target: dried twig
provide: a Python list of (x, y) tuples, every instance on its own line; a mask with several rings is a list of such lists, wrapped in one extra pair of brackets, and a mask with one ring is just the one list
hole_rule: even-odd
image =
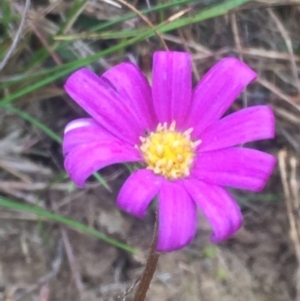
[(60, 270), (62, 264), (63, 258), (63, 250), (62, 243), (61, 241), (58, 243), (56, 255), (52, 263), (51, 271), (45, 275), (38, 279), (36, 283), (31, 285), (28, 287), (21, 293), (13, 298), (12, 297), (12, 301), (17, 301), (24, 300), (25, 296), (40, 288), (42, 286), (48, 283), (51, 279), (55, 278), (58, 273)]
[[(231, 24), (234, 37), (235, 44), (238, 52), (239, 59), (242, 61), (244, 61), (243, 56), (241, 50), (242, 49), (240, 36), (239, 34), (237, 22), (235, 13), (232, 13), (231, 16)], [(244, 90), (242, 94), (243, 100), (243, 106), (246, 108), (248, 105), (247, 95)]]
[(83, 296), (82, 295), (84, 291), (84, 285), (83, 285), (79, 271), (78, 265), (73, 252), (67, 233), (65, 229), (61, 228), (61, 233), (64, 244), (65, 249), (67, 256), (69, 264), (75, 283), (77, 289), (81, 296)]
[(155, 27), (149, 19), (136, 8), (135, 7), (124, 0), (115, 0), (118, 2), (122, 4), (130, 9), (134, 12), (150, 27), (151, 27), (161, 42), (165, 50), (169, 50), (167, 45), (164, 40), (162, 36), (155, 28)]
[[(296, 278), (296, 282), (297, 292), (296, 301), (300, 301), (300, 218), (299, 214), (300, 204), (299, 188), (296, 171), (297, 165), (297, 159), (292, 156), (288, 161), (288, 155), (286, 150), (281, 150), (279, 153), (279, 166), (282, 183), (285, 196), (285, 200), (287, 212), (289, 220), (290, 228), (290, 238), (294, 245), (296, 255), (298, 263), (298, 268)], [(289, 162), (289, 167), (288, 169), (287, 162)], [(290, 172), (287, 170), (290, 169)]]
[(284, 100), (289, 104), (295, 108), (299, 113), (300, 111), (300, 106), (295, 103), (293, 99), (289, 95), (285, 94), (277, 87), (272, 83), (266, 80), (267, 79), (258, 78), (257, 81), (259, 83), (263, 86), (268, 89), (280, 98)]
[(300, 94), (300, 84), (297, 66), (294, 57), (294, 52), (291, 38), (278, 16), (274, 13), (273, 9), (269, 8), (267, 10), (270, 16), (276, 25), (284, 40), (290, 57), (291, 66), (296, 86), (298, 90), (298, 94)]

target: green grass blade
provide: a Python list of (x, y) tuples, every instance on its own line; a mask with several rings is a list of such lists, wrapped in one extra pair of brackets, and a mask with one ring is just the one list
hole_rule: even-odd
[(193, 16), (184, 17), (177, 20), (173, 22), (167, 24), (159, 28), (158, 31), (162, 33), (177, 29), (184, 26), (189, 25), (212, 18), (220, 16), (226, 14), (230, 11), (248, 2), (253, 1), (251, 0), (229, 0), (227, 1), (222, 3), (206, 9), (204, 9), (199, 13)]
[[(146, 9), (140, 10), (141, 13), (145, 15), (158, 11), (165, 10), (174, 7), (182, 5), (191, 3), (195, 3), (195, 0), (181, 0), (176, 2), (171, 2), (160, 4), (157, 5)], [(100, 24), (91, 28), (91, 31), (99, 31), (112, 26), (131, 19), (137, 17), (136, 13), (129, 13), (119, 18), (108, 21), (102, 24)]]
[[(98, 25), (91, 27), (90, 31), (97, 31), (116, 25), (120, 24), (120, 23), (133, 18), (136, 17), (136, 13), (128, 13), (121, 17), (117, 18), (113, 20), (107, 21)], [(26, 64), (25, 71), (34, 68), (35, 64), (41, 65), (45, 59), (49, 57), (49, 53), (44, 49), (40, 49), (40, 50), (36, 52), (34, 57), (30, 62)], [(69, 25), (73, 20), (73, 19), (82, 8), (86, 1), (84, 1), (78, 4), (74, 3), (74, 5), (70, 12), (68, 17), (66, 21), (58, 31), (57, 34), (58, 35), (62, 34), (63, 32)], [(158, 10), (172, 8), (170, 7), (186, 4), (193, 2), (193, 0), (182, 0), (175, 3), (160, 4), (149, 9), (141, 10), (142, 13), (147, 14)], [(72, 41), (64, 41), (56, 45), (53, 42), (49, 44), (54, 51), (57, 51), (68, 46)]]
[(10, 22), (20, 20), (21, 18), (21, 16), (19, 15), (7, 15), (5, 16), (0, 18), (0, 24), (6, 24)]
[[(161, 32), (165, 32), (174, 29), (210, 18), (224, 14), (230, 10), (250, 1), (252, 0), (230, 0), (220, 4), (204, 9), (200, 13), (195, 16), (180, 19), (168, 24), (155, 26)], [(103, 23), (91, 28), (91, 32), (95, 32), (94, 34), (98, 33), (94, 31), (99, 31), (127, 20), (131, 18), (136, 17), (136, 13), (130, 13), (114, 20)], [(195, 1), (189, 0), (183, 0), (164, 4), (160, 4), (149, 9), (141, 10), (141, 12), (145, 14), (173, 7), (191, 3)], [(121, 47), (126, 47), (146, 38), (148, 38), (154, 35), (153, 29), (145, 28), (137, 39), (132, 39), (131, 41), (127, 41), (123, 46), (115, 48), (115, 46), (104, 55), (123, 49)], [(40, 65), (50, 54), (42, 48), (39, 53), (35, 53), (34, 60), (33, 62), (29, 64), (31, 71), (35, 63)], [(54, 68), (31, 74), (27, 74), (27, 79), (40, 78), (41, 76), (50, 74)], [(10, 81), (0, 85), (1, 88), (9, 87), (13, 82), (23, 81), (22, 77), (11, 79)], [(72, 41), (62, 41), (57, 46), (52, 49), (56, 51), (63, 47), (67, 47)], [(136, 29), (133, 29), (132, 35), (136, 37)], [(102, 56), (95, 56), (95, 60), (101, 58)], [(130, 32), (126, 34), (130, 37)], [(87, 60), (85, 64), (90, 64)], [(115, 35), (119, 34), (116, 30)]]
[(39, 217), (54, 221), (79, 231), (90, 235), (114, 246), (130, 253), (136, 254), (140, 252), (140, 251), (128, 245), (119, 242), (111, 238), (110, 238), (98, 231), (79, 222), (54, 213), (48, 211), (37, 206), (33, 206), (24, 204), (14, 201), (0, 197), (0, 207), (1, 207), (17, 211), (28, 212), (36, 215)]
[(57, 33), (58, 34), (60, 34), (64, 32), (67, 28), (71, 27), (74, 22), (77, 18), (84, 8), (87, 2), (87, 0), (81, 1), (75, 0), (73, 3), (73, 5), (69, 11), (68, 10), (68, 15), (66, 16), (66, 20)]
[[(39, 76), (43, 73), (47, 77), (37, 82), (27, 86), (14, 93), (9, 95), (2, 100), (1, 104), (6, 104), (15, 100), (27, 94), (52, 82), (66, 75), (79, 68), (87, 65), (105, 56), (120, 50), (137, 42), (146, 39), (156, 34), (149, 28), (148, 33), (144, 33), (133, 38), (125, 41), (108, 49), (104, 50), (85, 58), (59, 66), (53, 68), (40, 73)], [(203, 10), (200, 13), (193, 16), (182, 18), (170, 23), (156, 26), (157, 30), (162, 33), (166, 32), (188, 25), (228, 13), (231, 10), (252, 0), (229, 0), (225, 2)]]
[(47, 135), (53, 139), (55, 141), (61, 144), (63, 142), (62, 141), (61, 137), (56, 134), (56, 133), (39, 121), (26, 112), (18, 109), (11, 105), (4, 105), (0, 104), (0, 106), (9, 111), (19, 116), (25, 120), (29, 122), (45, 133)]
[(137, 37), (135, 38), (124, 42), (103, 51), (101, 51), (91, 56), (69, 63), (49, 69), (39, 73), (39, 76), (43, 75), (47, 77), (43, 79), (25, 87), (6, 97), (1, 101), (1, 105), (7, 104), (21, 97), (42, 87), (66, 75), (79, 68), (89, 64), (100, 58), (131, 45), (141, 39), (141, 37)]
[[(60, 136), (59, 136), (53, 131), (48, 127), (38, 120), (26, 112), (18, 109), (13, 106), (9, 104), (5, 105), (0, 105), (0, 106), (9, 111), (12, 112), (35, 126), (55, 141), (59, 143), (60, 145), (62, 142), (62, 140)], [(94, 173), (93, 175), (106, 189), (110, 190), (109, 185), (107, 184), (105, 179), (99, 174), (98, 173)]]

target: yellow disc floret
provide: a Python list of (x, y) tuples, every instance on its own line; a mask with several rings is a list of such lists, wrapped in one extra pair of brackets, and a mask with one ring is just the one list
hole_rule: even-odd
[(158, 125), (156, 131), (152, 132), (146, 137), (140, 137), (142, 144), (138, 147), (141, 151), (148, 168), (154, 171), (154, 173), (162, 175), (169, 179), (176, 179), (185, 177), (190, 174), (190, 170), (195, 154), (195, 149), (201, 142), (200, 140), (193, 142), (190, 137), (190, 135), (193, 129), (192, 128), (184, 132), (175, 131), (175, 122), (172, 122), (169, 128), (166, 123)]

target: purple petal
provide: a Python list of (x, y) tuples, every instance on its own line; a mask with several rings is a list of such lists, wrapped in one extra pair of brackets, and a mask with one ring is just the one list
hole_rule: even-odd
[(67, 172), (78, 187), (83, 187), (86, 180), (89, 176), (98, 170), (105, 167), (116, 163), (140, 161), (141, 160), (139, 152), (132, 146), (120, 140), (111, 141), (105, 140), (100, 142), (88, 143), (81, 144), (71, 150), (67, 155), (65, 159), (64, 165)]
[(207, 184), (201, 181), (198, 181), (194, 179), (190, 179), (184, 181), (185, 186), (190, 195), (195, 202), (206, 217), (211, 225), (213, 229), (213, 234), (211, 238), (212, 242), (218, 242), (227, 239), (235, 233), (241, 226), (243, 218), (239, 207), (229, 194), (225, 190), (220, 187), (212, 185)]
[(126, 99), (129, 106), (133, 108), (136, 118), (143, 128), (149, 131), (154, 129), (156, 124), (156, 118), (154, 118), (154, 111), (152, 105), (152, 101), (151, 88), (145, 76), (138, 67), (133, 64), (129, 63), (122, 63), (106, 71), (102, 77), (110, 81), (111, 85), (116, 89), (118, 93)]
[(183, 184), (179, 182), (172, 182), (164, 181), (159, 194), (159, 229), (157, 247), (157, 251), (168, 252), (182, 248), (188, 244), (195, 236), (197, 223), (197, 213), (196, 206), (183, 186)]
[(209, 152), (199, 153), (195, 161), (194, 167), (191, 172), (192, 176), (207, 183), (244, 189), (255, 191), (259, 191), (263, 189), (267, 181), (271, 174), (277, 160), (272, 155), (252, 149), (244, 148), (230, 148), (228, 149), (218, 150)]
[(199, 147), (199, 151), (210, 151), (229, 147), (248, 142), (263, 139), (274, 138), (275, 132), (275, 122), (273, 113), (271, 108), (267, 106), (256, 106), (241, 110), (224, 118), (207, 128), (201, 135), (202, 142)]
[(64, 156), (75, 148), (80, 145), (95, 143), (95, 142), (100, 143), (103, 141), (108, 141), (115, 142), (120, 140), (114, 136), (99, 124), (90, 118), (83, 118), (77, 119), (72, 121), (66, 126), (63, 140), (63, 150)]
[(190, 108), (191, 99), (192, 83), (191, 62), (191, 58), (189, 54), (184, 52), (155, 52), (153, 60), (153, 84), (152, 88), (154, 108), (156, 112), (159, 122), (167, 122), (169, 125), (172, 121), (176, 121), (176, 125), (180, 128)]
[(234, 58), (225, 58), (220, 61), (211, 69), (209, 71), (198, 84), (195, 89), (193, 95), (192, 107), (186, 124), (186, 128), (194, 128), (193, 136), (200, 137), (200, 135), (208, 126), (212, 124), (222, 116), (246, 86), (256, 77), (256, 73), (250, 69), (247, 65)]
[(90, 70), (84, 68), (77, 71), (70, 76), (65, 85), (66, 92), (89, 114), (99, 123), (117, 137), (132, 144), (137, 144), (139, 141), (139, 136), (143, 135), (143, 130), (135, 120), (134, 117), (135, 115), (130, 103), (126, 99), (122, 98), (108, 82), (100, 78)]
[(117, 206), (128, 213), (136, 216), (141, 218), (145, 216), (147, 208), (149, 204), (153, 199), (160, 189), (162, 182), (162, 178), (155, 175), (151, 170), (145, 169), (141, 169), (131, 174), (122, 187), (119, 193), (117, 200)]

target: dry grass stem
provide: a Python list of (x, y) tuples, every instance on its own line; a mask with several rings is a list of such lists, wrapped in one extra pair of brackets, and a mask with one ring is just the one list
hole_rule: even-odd
[(0, 71), (4, 68), (11, 56), (15, 50), (19, 41), (21, 37), (21, 35), (25, 25), (25, 21), (27, 16), (27, 13), (29, 9), (31, 1), (30, 0), (26, 0), (24, 10), (22, 13), (22, 18), (18, 29), (13, 39), (13, 41), (9, 49), (6, 53), (1, 63), (0, 64)]
[(279, 166), (281, 178), (285, 196), (286, 207), (289, 220), (290, 228), (290, 236), (295, 248), (297, 258), (298, 262), (298, 270), (296, 274), (297, 292), (296, 301), (300, 300), (300, 261), (300, 216), (299, 212), (300, 206), (299, 183), (299, 175), (297, 174), (298, 164), (297, 160), (293, 155), (288, 158), (288, 154), (286, 150), (281, 150), (278, 157), (279, 159)]
[(299, 96), (300, 94), (300, 83), (299, 78), (298, 71), (295, 59), (293, 47), (291, 39), (285, 27), (281, 21), (276, 14), (275, 14), (273, 9), (269, 8), (267, 10), (272, 19), (276, 25), (284, 40), (290, 57), (291, 67), (298, 92)]
[(137, 9), (132, 5), (124, 0), (115, 0), (118, 2), (122, 4), (127, 7), (138, 15), (150, 28), (152, 28), (155, 33), (161, 42), (165, 50), (169, 50), (169, 49), (162, 36), (155, 28), (155, 27), (150, 20)]

